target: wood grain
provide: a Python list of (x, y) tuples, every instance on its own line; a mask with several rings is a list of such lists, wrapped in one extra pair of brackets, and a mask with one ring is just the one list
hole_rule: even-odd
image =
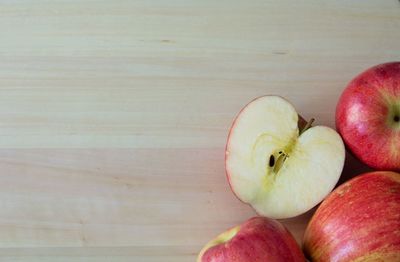
[[(212, 0), (90, 1), (67, 0), (61, 1), (0, 1), (0, 185), (0, 261), (193, 261), (202, 245), (220, 232), (254, 215), (253, 211), (234, 197), (225, 179), (223, 161), (225, 140), (232, 120), (241, 107), (255, 97), (266, 94), (278, 94), (289, 99), (305, 118), (315, 117), (318, 123), (334, 127), (334, 111), (337, 99), (345, 85), (354, 75), (372, 65), (400, 59), (400, 3), (394, 0), (338, 1), (270, 1)], [(300, 217), (283, 221), (293, 233), (299, 242), (312, 211)], [(345, 178), (364, 168), (353, 161), (347, 163)]]

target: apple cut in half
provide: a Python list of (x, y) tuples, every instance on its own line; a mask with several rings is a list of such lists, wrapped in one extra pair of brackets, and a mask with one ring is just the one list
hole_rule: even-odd
[(300, 117), (293, 106), (286, 100), (278, 96), (264, 96), (256, 99), (243, 108), (234, 121), (229, 134), (226, 149), (226, 160), (225, 164), (227, 176), (232, 190), (240, 200), (251, 205), (258, 214), (278, 219), (293, 217), (306, 212), (318, 204), (331, 192), (338, 181), (343, 168), (345, 157), (345, 147), (339, 134), (333, 129), (323, 126), (310, 127), (313, 119), (307, 123)]

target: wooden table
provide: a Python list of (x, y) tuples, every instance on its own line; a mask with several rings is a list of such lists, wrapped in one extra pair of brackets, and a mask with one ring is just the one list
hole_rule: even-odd
[[(235, 115), (249, 100), (264, 94), (278, 94), (289, 99), (306, 118), (315, 117), (319, 124), (334, 126), (334, 112), (337, 99), (347, 82), (359, 72), (374, 64), (400, 59), (400, 2), (395, 0), (342, 1), (189, 0), (85, 1), (3, 0), (0, 6), (0, 261), (141, 261), (193, 261), (202, 245), (220, 232), (255, 215), (251, 208), (238, 201), (230, 191), (224, 172), (224, 148), (229, 127)], [(303, 216), (283, 221), (299, 241), (312, 211)], [(364, 169), (358, 162), (347, 160), (344, 179)]]

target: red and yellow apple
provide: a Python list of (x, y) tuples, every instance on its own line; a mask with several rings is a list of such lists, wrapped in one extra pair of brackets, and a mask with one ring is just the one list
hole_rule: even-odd
[(208, 243), (201, 251), (196, 262), (287, 262), (304, 262), (305, 259), (303, 254), (292, 235), (282, 224), (275, 220), (263, 217), (255, 217), (247, 221), (241, 225), (233, 228), (221, 234), (213, 240)]
[(379, 65), (378, 65), (367, 70), (359, 75), (349, 83), (341, 96), (336, 108), (336, 125), (347, 146), (356, 157), (369, 166), (381, 170), (400, 170), (400, 62), (393, 62)]
[(339, 261), (344, 262), (353, 261), (394, 261), (400, 261), (400, 174), (389, 171), (377, 171), (358, 176), (346, 182), (333, 191), (322, 203), (313, 216), (307, 227), (304, 237), (303, 246), (306, 256), (312, 261)]
[(339, 178), (344, 165), (345, 151), (343, 141), (337, 132), (330, 128), (323, 126), (299, 125), (302, 121), (295, 109), (288, 101), (278, 96), (263, 96), (254, 100), (244, 107), (235, 119), (229, 134), (226, 149), (226, 174), (232, 190), (239, 199), (249, 204), (261, 215), (273, 218), (286, 218), (299, 215), (307, 211), (319, 203), (333, 189)]

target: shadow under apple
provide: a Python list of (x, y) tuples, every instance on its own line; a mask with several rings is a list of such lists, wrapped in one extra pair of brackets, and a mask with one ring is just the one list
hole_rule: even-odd
[(345, 162), (341, 177), (340, 178), (336, 186), (336, 187), (353, 178), (357, 176), (366, 172), (369, 172), (374, 171), (373, 169), (364, 164), (355, 157), (350, 152), (346, 151), (346, 155)]

